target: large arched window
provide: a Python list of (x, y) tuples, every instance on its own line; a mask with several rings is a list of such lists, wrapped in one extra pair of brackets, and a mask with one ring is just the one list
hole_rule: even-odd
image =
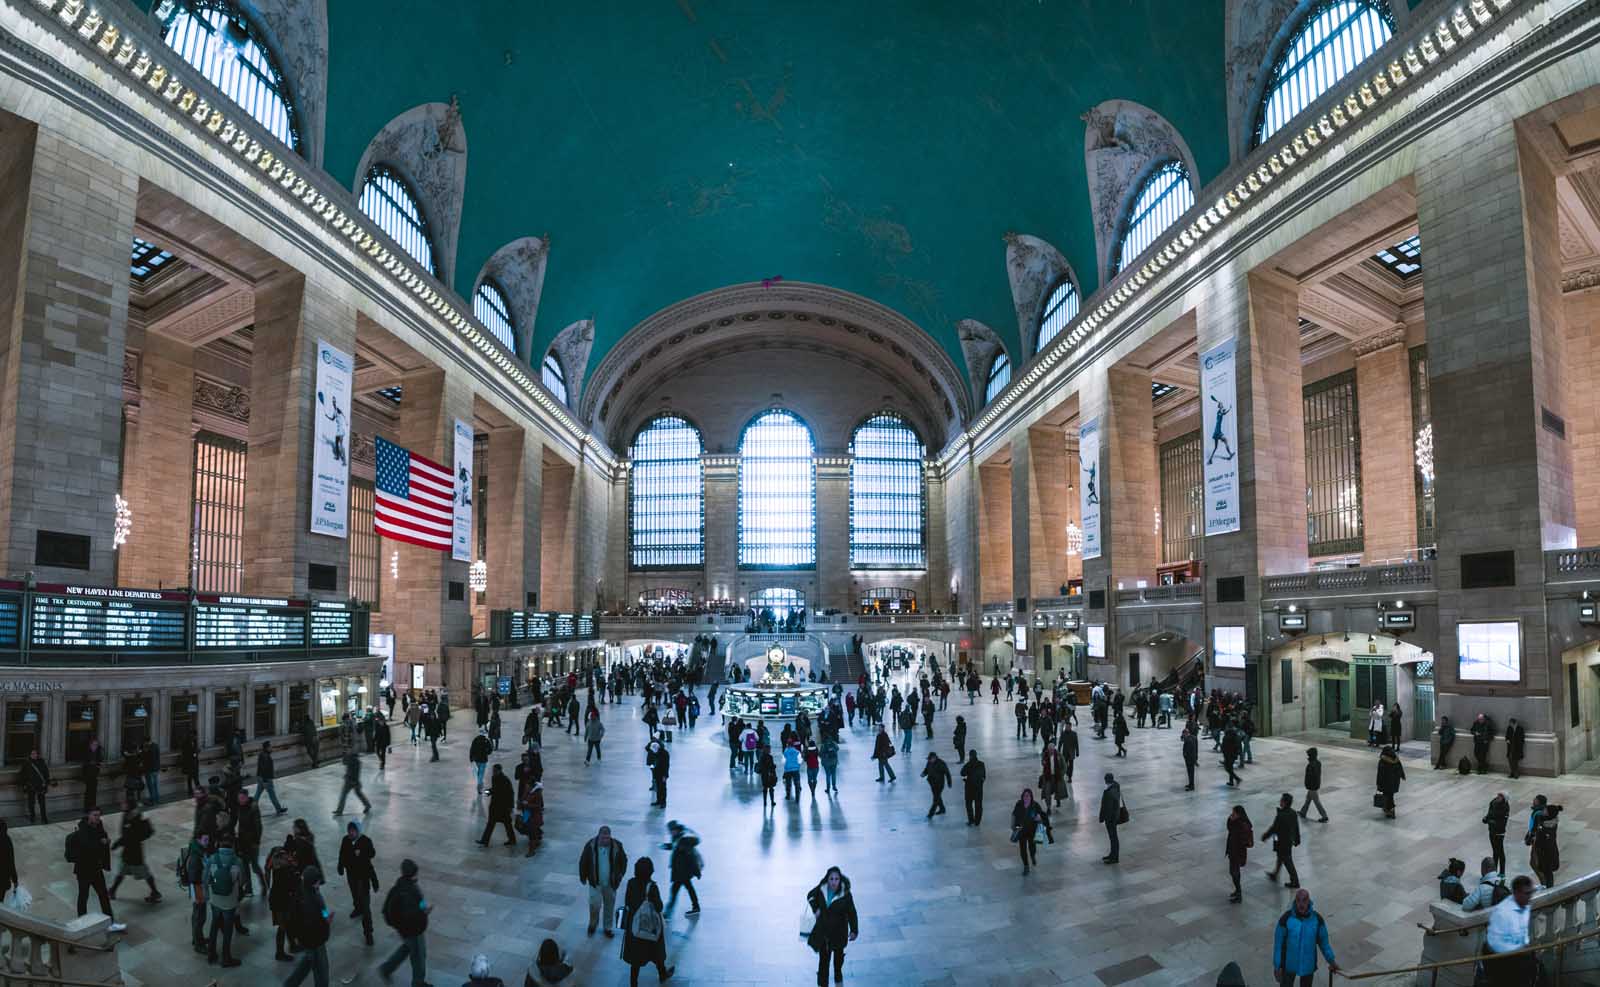
[(409, 185), (396, 171), (384, 164), (374, 164), (369, 169), (362, 188), (359, 203), (362, 212), (378, 224), (381, 229), (430, 273), (437, 273), (433, 256), (434, 252), (425, 218)]
[(1182, 163), (1169, 160), (1153, 170), (1141, 187), (1128, 213), (1118, 245), (1113, 273), (1118, 272), (1155, 242), (1160, 235), (1170, 227), (1194, 205), (1195, 199), (1191, 179)]
[(637, 435), (630, 450), (630, 509), (631, 565), (635, 568), (694, 567), (704, 564), (704, 521), (701, 455), (703, 448), (700, 432), (683, 418), (665, 414), (648, 422)]
[(1384, 45), (1393, 33), (1392, 14), (1383, 0), (1321, 0), (1310, 9), (1274, 64), (1265, 91), (1255, 134), (1255, 144), (1259, 144), (1289, 122)]
[(924, 569), (926, 562), (924, 531), (923, 443), (900, 416), (884, 411), (873, 416), (857, 428), (851, 440), (850, 511), (850, 564), (852, 568)]
[(1070, 279), (1065, 279), (1052, 291), (1045, 305), (1037, 330), (1035, 352), (1042, 352), (1056, 336), (1060, 334), (1079, 311), (1080, 297), (1077, 289)]
[(542, 366), (542, 380), (546, 388), (552, 392), (563, 404), (568, 403), (568, 390), (565, 373), (553, 350), (546, 354)]
[(515, 353), (515, 334), (508, 303), (503, 293), (493, 281), (485, 279), (478, 287), (474, 295), (474, 314), (508, 352)]
[(816, 534), (814, 444), (810, 430), (801, 419), (787, 411), (775, 409), (761, 413), (747, 425), (740, 442), (739, 507), (739, 565), (748, 567), (798, 568), (816, 565)]
[(996, 356), (990, 366), (984, 392), (984, 404), (991, 402), (1004, 390), (1009, 383), (1011, 374), (1011, 367), (1008, 358), (1004, 352), (1000, 352)]
[(237, 4), (228, 0), (180, 0), (163, 31), (164, 40), (184, 59), (282, 142), (300, 152), (301, 146), (296, 115), (282, 72), (262, 41), (262, 37)]

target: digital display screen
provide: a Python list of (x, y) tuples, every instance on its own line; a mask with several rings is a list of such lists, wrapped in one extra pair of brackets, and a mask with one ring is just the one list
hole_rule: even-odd
[(589, 614), (580, 614), (577, 618), (577, 635), (582, 638), (592, 638), (595, 634), (595, 622), (593, 616)]
[(343, 608), (326, 608), (320, 606), (310, 612), (310, 625), (312, 648), (348, 647), (353, 644), (354, 628), (354, 615), (350, 610)]
[(20, 646), (21, 624), (21, 599), (16, 597), (5, 596), (0, 598), (0, 648), (16, 648)]
[(195, 607), (195, 648), (200, 649), (233, 650), (245, 651), (284, 648), (305, 648), (307, 616), (304, 610), (285, 607), (245, 604), (241, 602), (220, 602), (216, 603), (198, 603)]
[(576, 631), (576, 622), (573, 614), (565, 613), (556, 613), (554, 617), (554, 635), (559, 638), (569, 638), (574, 636)]
[(553, 636), (553, 626), (550, 614), (541, 612), (511, 611), (509, 617), (508, 638), (514, 641), (547, 639)]
[(150, 594), (155, 599), (115, 597), (98, 598), (40, 593), (34, 596), (30, 616), (30, 647), (78, 650), (158, 650), (183, 651), (186, 646), (186, 602), (166, 601), (161, 593)]
[(779, 707), (779, 698), (775, 695), (761, 695), (759, 698), (761, 716), (774, 716), (778, 715)]
[[(496, 638), (506, 643), (535, 642), (592, 638), (595, 634), (595, 621), (593, 615), (529, 611), (495, 611), (497, 615), (503, 614), (504, 638)], [(503, 619), (496, 615), (496, 621)]]

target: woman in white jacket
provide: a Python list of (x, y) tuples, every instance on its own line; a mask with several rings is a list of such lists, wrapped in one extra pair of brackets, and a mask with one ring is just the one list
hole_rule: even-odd
[(1377, 702), (1371, 707), (1369, 719), (1369, 735), (1368, 740), (1369, 746), (1378, 747), (1385, 734), (1386, 727), (1385, 722), (1385, 711), (1384, 706), (1381, 702)]

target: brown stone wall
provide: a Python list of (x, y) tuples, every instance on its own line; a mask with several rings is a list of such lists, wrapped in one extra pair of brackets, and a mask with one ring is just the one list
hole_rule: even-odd
[(528, 593), (540, 591), (541, 512), (542, 502), (542, 444), (537, 436), (517, 427), (502, 427), (489, 430), (487, 464), (488, 504), (493, 505), (488, 518), (486, 563), (488, 570), (487, 604), (489, 609), (529, 609)]
[(1402, 340), (1356, 358), (1356, 392), (1359, 405), (1364, 559), (1370, 563), (1403, 559), (1416, 551), (1417, 535), (1414, 432), (1412, 426), (1409, 353)]
[(1594, 385), (1600, 378), (1600, 290), (1590, 289), (1566, 294), (1563, 317), (1567, 338), (1565, 363), (1567, 370), (1566, 392), (1567, 428), (1573, 461), (1580, 466), (1573, 471), (1572, 482), (1578, 546), (1600, 545), (1600, 470), (1592, 467), (1600, 461), (1600, 388)]
[(979, 528), (978, 551), (980, 571), (979, 585), (973, 588), (975, 604), (1010, 601), (1012, 597), (1013, 564), (1012, 559), (1012, 515), (1011, 468), (1009, 464), (978, 466), (978, 506)]
[(576, 499), (575, 495), (576, 471), (571, 464), (546, 460), (543, 465), (541, 525), (540, 607), (552, 610), (571, 610), (575, 604)]
[(193, 433), (194, 349), (157, 333), (148, 333), (139, 360), (140, 401), (136, 421), (128, 422), (125, 439), (127, 469), (123, 479), (123, 491), (135, 521), (132, 535), (119, 553), (117, 579), (121, 585), (140, 587), (189, 585), (191, 509), (194, 450)]
[(1111, 369), (1107, 376), (1107, 416), (1102, 428), (1102, 460), (1109, 466), (1102, 484), (1102, 540), (1110, 561), (1113, 586), (1137, 587), (1139, 579), (1152, 586), (1156, 581), (1156, 567), (1160, 561), (1160, 538), (1154, 519), (1159, 496), (1159, 476), (1153, 424), (1150, 374), (1144, 369), (1128, 367)]

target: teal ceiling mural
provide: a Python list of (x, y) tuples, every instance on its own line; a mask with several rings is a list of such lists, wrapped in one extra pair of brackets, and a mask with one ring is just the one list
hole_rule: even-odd
[(1204, 183), (1227, 164), (1221, 0), (883, 0), (789, 4), (727, 0), (538, 4), (500, 0), (330, 1), (326, 169), (349, 184), (368, 141), (392, 118), (417, 104), (459, 97), (469, 150), (455, 289), (469, 297), (482, 264), (500, 246), (523, 235), (550, 235), (551, 251), (534, 340), (539, 351), (575, 319), (595, 318), (594, 364), (634, 324), (659, 308), (705, 290), (772, 277), (822, 283), (868, 296), (900, 312), (932, 334), (962, 367), (955, 323), (976, 317), (1002, 333), (1015, 355), (1021, 353), (1004, 264), (1006, 230), (1032, 233), (1059, 247), (1091, 292), (1095, 286), (1095, 250), (1084, 170), (1084, 111), (1110, 97), (1139, 101), (1165, 116), (1188, 140)]

